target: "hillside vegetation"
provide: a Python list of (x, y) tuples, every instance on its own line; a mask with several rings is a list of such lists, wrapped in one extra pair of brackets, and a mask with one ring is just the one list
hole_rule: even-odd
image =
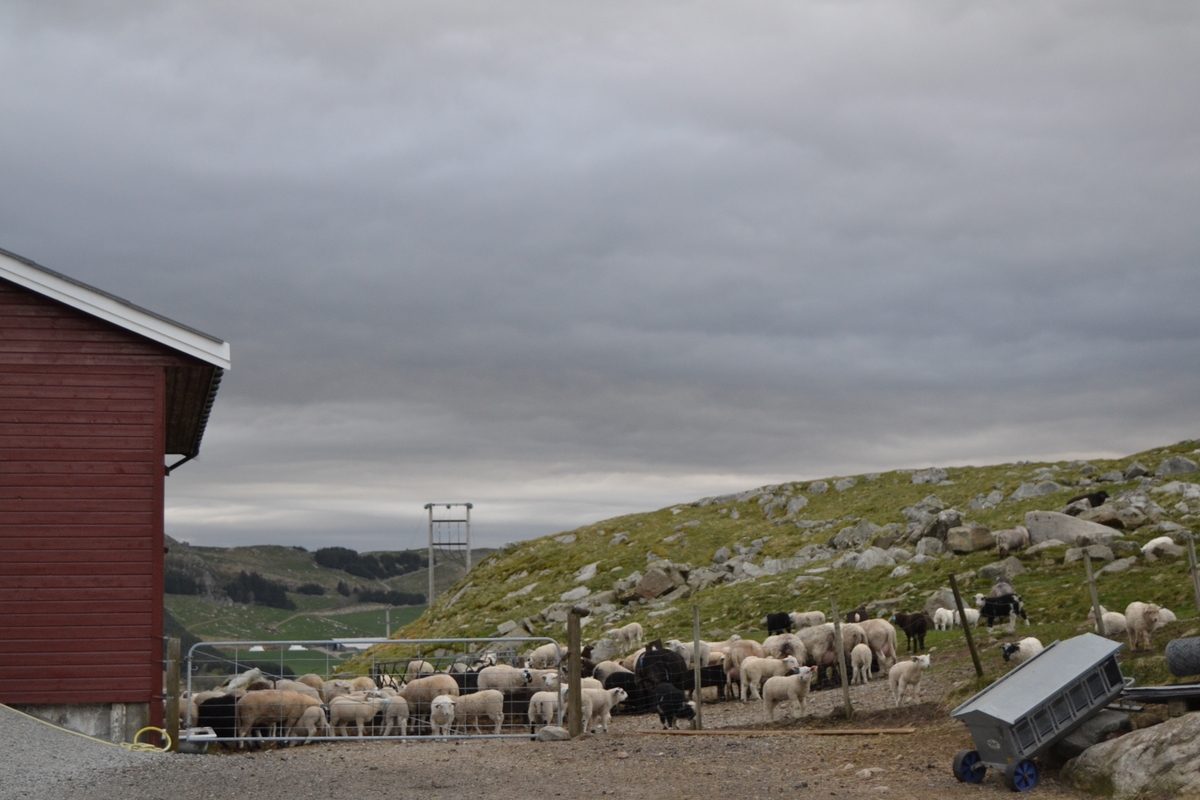
[[(421, 617), (394, 634), (395, 638), (458, 638), (537, 635), (565, 639), (566, 610), (574, 604), (589, 607), (593, 613), (584, 619), (585, 640), (598, 641), (606, 628), (637, 620), (650, 638), (691, 637), (692, 605), (699, 606), (703, 637), (716, 640), (734, 632), (762, 639), (766, 612), (819, 609), (829, 613), (831, 595), (843, 611), (865, 605), (873, 612), (921, 611), (930, 596), (948, 586), (948, 575), (955, 572), (966, 595), (991, 588), (979, 571), (1000, 559), (994, 547), (967, 554), (911, 558), (930, 507), (958, 510), (965, 525), (981, 525), (995, 531), (1022, 524), (1028, 511), (1062, 511), (1071, 496), (1104, 489), (1119, 506), (1138, 505), (1113, 549), (1130, 567), (1098, 577), (1101, 604), (1118, 611), (1135, 599), (1173, 608), (1184, 624), (1194, 624), (1195, 604), (1185, 556), (1146, 562), (1138, 546), (1168, 531), (1182, 543), (1181, 532), (1197, 530), (1200, 500), (1160, 490), (1172, 482), (1200, 480), (1200, 474), (1156, 475), (1167, 458), (1198, 459), (1198, 441), (1186, 441), (1119, 459), (898, 471), (775, 485), (606, 520), (560, 534), (506, 546), (484, 560), (445, 593)], [(1012, 578), (1036, 626), (1016, 633), (1041, 637), (1044, 643), (1080, 632), (1090, 606), (1082, 560), (1071, 561), (1064, 547), (1018, 553), (1020, 574)], [(847, 565), (846, 552), (863, 552), (872, 546), (901, 549), (891, 564), (861, 570)], [(675, 576), (672, 590), (650, 600), (632, 591), (651, 566)], [(1161, 655), (1136, 658), (1143, 680), (1167, 678)], [(377, 647), (372, 659), (404, 658), (412, 647)], [(855, 543), (837, 550), (829, 546), (835, 536)]]

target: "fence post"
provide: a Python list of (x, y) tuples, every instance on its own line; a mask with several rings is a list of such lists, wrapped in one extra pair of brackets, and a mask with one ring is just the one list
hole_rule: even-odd
[(176, 637), (168, 637), (167, 642), (166, 685), (166, 715), (165, 726), (167, 734), (171, 739), (171, 751), (178, 752), (179, 746), (179, 713), (180, 699), (179, 692), (181, 639)]
[(580, 618), (589, 612), (578, 607), (572, 609), (568, 615), (568, 697), (567, 701), (569, 718), (568, 723), (568, 731), (571, 738), (579, 737), (583, 731), (584, 722), (581, 718), (582, 709), (581, 696), (581, 633)]
[(957, 583), (955, 575), (950, 573), (949, 580), (959, 617), (972, 658), (977, 677), (983, 678), (984, 673), (980, 658), (974, 642), (969, 622), (966, 617), (962, 599)]
[(1083, 553), (1083, 557), (1086, 575), (1094, 617), (1096, 622), (1096, 630), (1102, 636), (1107, 636), (1106, 627), (1104, 623), (1097, 592), (1092, 565), (1092, 559), (1085, 546)]
[(1189, 562), (1189, 573), (1190, 573), (1197, 606), (1198, 613), (1200, 613), (1200, 575), (1197, 571), (1197, 559), (1194, 539), (1195, 535), (1190, 532), (1183, 534), (1186, 540)]
[(700, 646), (700, 614), (698, 605), (693, 605), (694, 648), (693, 653), (694, 687), (693, 696), (695, 704), (696, 715), (693, 728), (697, 730), (703, 730), (702, 717), (702, 702), (701, 673), (702, 665), (699, 658)]
[(850, 695), (849, 680), (846, 669), (845, 648), (836, 596), (831, 595), (830, 599), (835, 635), (835, 644), (838, 661), (838, 670), (842, 683), (845, 719), (850, 720), (853, 716), (853, 708)]

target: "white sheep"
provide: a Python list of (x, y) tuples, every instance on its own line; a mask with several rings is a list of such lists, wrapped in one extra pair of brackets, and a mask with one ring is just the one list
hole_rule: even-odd
[(1143, 638), (1147, 648), (1152, 647), (1151, 634), (1159, 624), (1160, 610), (1158, 605), (1135, 602), (1129, 604), (1125, 610), (1126, 628), (1130, 644), (1132, 650), (1139, 649)]
[(537, 669), (546, 669), (556, 667), (560, 664), (560, 656), (565, 655), (565, 650), (556, 643), (552, 642), (541, 645), (532, 651), (529, 657), (529, 667)]
[(1024, 663), (1044, 649), (1042, 643), (1036, 637), (1026, 637), (1015, 643), (1009, 643), (1002, 645), (1001, 650), (1004, 660), (1019, 665)]
[(935, 630), (948, 631), (954, 624), (955, 613), (949, 609), (943, 608), (939, 608), (935, 610), (933, 617)]
[(436, 670), (430, 662), (420, 659), (413, 659), (408, 662), (404, 676), (404, 682), (407, 683), (419, 678), (434, 674)]
[(236, 702), (236, 712), (238, 731), (238, 738), (245, 740), (256, 726), (265, 725), (285, 731), (294, 728), (306, 709), (313, 706), (320, 707), (320, 702), (307, 695), (291, 691), (269, 689), (248, 692)]
[(356, 692), (373, 691), (378, 687), (372, 678), (365, 676), (354, 677), (350, 682), (351, 691)]
[(591, 710), (587, 717), (584, 729), (594, 732), (598, 729), (602, 729), (607, 733), (612, 709), (628, 698), (628, 694), (624, 689), (617, 687), (609, 690), (584, 688), (582, 696), (588, 698), (591, 706)]
[(636, 669), (637, 660), (646, 652), (644, 647), (636, 650), (619, 662), (622, 666), (632, 672)]
[(1161, 536), (1150, 540), (1141, 547), (1143, 555), (1147, 562), (1156, 562), (1161, 556), (1168, 555), (1178, 557), (1183, 553), (1183, 547), (1177, 544), (1168, 536)]
[[(1117, 612), (1102, 611), (1102, 620), (1100, 624), (1095, 624), (1096, 633), (1106, 636), (1123, 635), (1127, 633), (1127, 622), (1124, 614)], [(1094, 612), (1089, 612), (1089, 620), (1095, 622), (1094, 617)]]
[(461, 726), (461, 732), (465, 734), (469, 723), (473, 723), (477, 734), (482, 732), (479, 726), (480, 720), (485, 718), (491, 721), (494, 726), (493, 733), (499, 734), (505, 715), (503, 710), (504, 700), (504, 693), (498, 690), (490, 689), (461, 696), (455, 699), (455, 718)]
[(796, 634), (784, 633), (767, 637), (762, 643), (764, 654), (774, 658), (783, 658), (789, 655), (794, 656), (800, 664), (805, 662), (807, 654), (803, 641)]
[(363, 693), (357, 693), (349, 695), (339, 696), (329, 703), (329, 721), (334, 735), (349, 736), (349, 724), (355, 723), (358, 737), (364, 736), (364, 728), (368, 726), (383, 707), (383, 700), (380, 696)]
[(867, 643), (870, 647), (875, 658), (878, 662), (881, 669), (888, 669), (897, 660), (897, 636), (895, 627), (887, 620), (875, 618), (877, 619), (869, 619), (857, 624), (867, 633)]
[[(739, 670), (744, 659), (752, 656), (761, 658), (765, 655), (761, 644), (753, 640), (740, 640), (730, 645), (723, 663), (728, 682), (732, 685), (731, 673), (735, 670)], [(739, 699), (743, 701), (747, 699), (742, 693), (741, 683), (739, 678)]]
[[(690, 669), (694, 666), (693, 654), (694, 642), (683, 642), (677, 639), (673, 639), (666, 643), (668, 648), (682, 656)], [(699, 643), (699, 658), (702, 666), (709, 664), (711, 652), (711, 644), (702, 640)]]
[(614, 661), (603, 661), (595, 665), (592, 676), (601, 681), (602, 685), (608, 676), (616, 673), (623, 672), (632, 674), (631, 670), (627, 669), (619, 663)]
[(863, 643), (855, 646), (851, 652), (852, 674), (851, 684), (867, 684), (870, 679), (873, 654), (869, 644)]
[(497, 665), (484, 668), (478, 674), (477, 685), (480, 690), (487, 689), (496, 689), (503, 690), (520, 688), (531, 685), (534, 681), (534, 674), (528, 669), (520, 669), (507, 665)]
[[(979, 609), (973, 608), (964, 608), (964, 612), (968, 626), (973, 627), (977, 626), (981, 615)], [(961, 618), (957, 609), (953, 611), (953, 624), (955, 628), (961, 627)]]
[(1166, 625), (1177, 621), (1176, 615), (1169, 609), (1160, 607), (1159, 612), (1159, 619), (1155, 629), (1156, 630), (1165, 626)]
[(448, 695), (439, 695), (432, 700), (430, 707), (430, 722), (433, 736), (446, 736), (451, 733), (455, 715), (455, 698)]
[(390, 734), (393, 728), (397, 729), (401, 737), (407, 735), (407, 723), (409, 714), (407, 701), (403, 697), (397, 696), (388, 696), (383, 699), (383, 714), (385, 726), (382, 735), (386, 736)]
[(610, 637), (619, 644), (636, 647), (640, 645), (643, 639), (644, 632), (642, 626), (636, 622), (632, 622), (624, 626), (612, 629), (607, 632)]
[(321, 689), (319, 691), (321, 701), (327, 704), (335, 697), (350, 694), (353, 690), (349, 681), (342, 679), (331, 679), (323, 682)]
[(232, 691), (238, 689), (243, 689), (253, 683), (264, 679), (264, 675), (260, 668), (252, 668), (231, 678), (225, 682), (223, 688), (227, 691)]
[[(539, 676), (538, 682), (548, 690), (556, 688), (561, 682), (564, 687), (569, 685), (565, 678), (561, 678), (557, 671), (552, 672), (547, 672)], [(586, 689), (604, 689), (602, 680), (592, 677), (581, 677), (581, 688)]]
[(900, 661), (889, 670), (889, 683), (897, 708), (901, 705), (904, 696), (908, 694), (916, 704), (920, 702), (920, 685), (922, 673), (931, 666), (930, 655), (924, 654), (904, 661)]
[[(564, 704), (564, 723), (567, 719), (566, 712), (569, 708), (567, 690), (565, 686), (556, 691), (543, 691), (537, 692), (530, 698), (527, 714), (532, 730), (537, 724), (548, 725), (556, 722), (560, 698)], [(580, 696), (581, 704), (581, 716), (584, 721), (590, 720), (592, 714), (591, 699), (586, 691), (582, 691)]]
[(782, 659), (764, 658), (749, 656), (742, 660), (740, 667), (740, 678), (741, 682), (740, 693), (743, 698), (754, 699), (760, 699), (760, 688), (764, 681), (770, 677), (785, 675), (796, 671), (800, 666), (798, 660), (791, 655)]
[(294, 737), (304, 736), (303, 744), (307, 744), (309, 740), (318, 735), (330, 735), (330, 727), (324, 709), (319, 705), (306, 708), (290, 731), (288, 735)]
[(821, 611), (811, 611), (809, 612), (793, 612), (789, 614), (794, 627), (798, 630), (823, 625), (826, 621), (826, 615)]
[(807, 700), (813, 671), (808, 667), (799, 667), (795, 674), (783, 676), (771, 676), (764, 684), (762, 694), (767, 721), (774, 721), (776, 707), (782, 703), (787, 707), (792, 717), (797, 719), (807, 713)]

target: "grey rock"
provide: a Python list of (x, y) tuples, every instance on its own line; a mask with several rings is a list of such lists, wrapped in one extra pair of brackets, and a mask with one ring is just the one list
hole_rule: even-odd
[(1079, 467), (1078, 472), (1082, 475), (1093, 475), (1099, 472), (1098, 468), (1090, 464), (1085, 464)]
[(1127, 712), (1104, 709), (1070, 733), (1051, 748), (1050, 754), (1060, 763), (1080, 755), (1089, 748), (1099, 743), (1112, 734), (1128, 732), (1132, 730), (1132, 719)]
[(948, 588), (943, 588), (932, 593), (926, 600), (923, 607), (923, 611), (932, 617), (935, 611), (942, 608), (946, 609), (955, 610), (956, 607), (952, 590)]
[(912, 554), (900, 547), (887, 548), (888, 555), (894, 559), (898, 563), (904, 562), (909, 560), (912, 558)]
[(995, 539), (985, 525), (971, 524), (951, 528), (946, 535), (946, 548), (957, 554), (966, 554), (995, 547)]
[(798, 495), (789, 499), (786, 508), (786, 514), (789, 516), (794, 515), (807, 506), (809, 502), (807, 497), (802, 495)]
[(555, 542), (566, 545), (574, 543), (577, 539), (576, 534), (572, 533), (561, 535), (553, 538)]
[(801, 548), (796, 554), (796, 558), (803, 559), (807, 562), (824, 560), (835, 557), (837, 554), (836, 550), (824, 545), (818, 544), (812, 544)]
[(1114, 530), (1105, 526), (1053, 511), (1030, 511), (1025, 514), (1025, 526), (1029, 531), (1031, 544), (1036, 545), (1051, 539), (1056, 539), (1062, 542), (1075, 542), (1078, 537), (1087, 535), (1100, 536), (1112, 536)]
[(857, 485), (857, 479), (848, 477), (837, 481), (834, 485), (834, 489), (839, 492), (843, 492)]
[(729, 517), (734, 520), (740, 519), (739, 511), (736, 508), (731, 510)]
[(733, 553), (726, 546), (720, 546), (714, 554), (712, 561), (713, 564), (722, 564), (729, 560)]
[(824, 481), (812, 481), (807, 488), (807, 492), (814, 494), (822, 494), (828, 491), (829, 487), (828, 483)]
[(1139, 462), (1135, 461), (1124, 470), (1122, 477), (1123, 481), (1129, 481), (1141, 477), (1150, 475), (1149, 470)]
[(881, 528), (877, 534), (871, 539), (871, 544), (879, 547), (883, 549), (890, 549), (895, 543), (903, 538), (904, 531), (900, 525), (896, 523), (889, 523)]
[(1065, 487), (1052, 480), (1044, 480), (1036, 483), (1029, 482), (1021, 484), (1018, 488), (1009, 498), (1010, 501), (1019, 501), (1047, 495), (1062, 491)]
[(1063, 563), (1068, 564), (1083, 560), (1084, 552), (1090, 555), (1093, 561), (1100, 560), (1098, 561), (1110, 562), (1114, 560), (1115, 556), (1111, 548), (1098, 544), (1094, 544), (1083, 547), (1079, 547), (1069, 548), (1066, 552)]
[(983, 566), (978, 571), (980, 577), (989, 580), (994, 580), (1001, 578), (1009, 580), (1025, 572), (1025, 568), (1017, 558), (1011, 556), (1006, 559)]
[(1154, 532), (1160, 534), (1173, 534), (1185, 530), (1183, 526), (1175, 522), (1169, 520), (1165, 520), (1154, 526)]
[(844, 528), (829, 540), (829, 545), (839, 550), (843, 550), (857, 547), (866, 543), (879, 533), (882, 528), (864, 519), (857, 526)]
[(587, 605), (594, 606), (609, 605), (617, 602), (618, 594), (615, 590), (605, 590), (592, 595), (587, 598)]
[(870, 547), (861, 554), (854, 564), (855, 569), (862, 571), (868, 570), (882, 566), (892, 567), (896, 565), (895, 560), (885, 551), (876, 547)]
[(1195, 473), (1199, 469), (1196, 462), (1181, 455), (1175, 455), (1163, 460), (1156, 470), (1155, 475), (1158, 477)]
[(577, 582), (584, 582), (593, 579), (596, 575), (597, 569), (599, 562), (593, 562), (579, 569), (574, 576), (574, 580)]
[(616, 581), (613, 585), (613, 589), (617, 592), (623, 594), (634, 588), (641, 580), (643, 576), (641, 572), (636, 571), (629, 575)]
[(1119, 483), (1124, 481), (1122, 472), (1118, 470), (1111, 470), (1100, 475), (1095, 479), (1099, 482), (1106, 483)]
[(1195, 797), (1200, 793), (1200, 713), (1190, 713), (1090, 747), (1065, 766), (1061, 775), (1068, 784), (1080, 790), (1119, 798), (1148, 797)]
[(948, 532), (953, 528), (963, 526), (963, 519), (961, 513), (955, 509), (951, 508), (940, 512), (925, 527), (918, 538), (937, 538), (945, 543)]
[(519, 627), (517, 622), (510, 620), (504, 621), (497, 626), (497, 630), (500, 636), (505, 636)]
[(851, 551), (845, 553), (834, 561), (831, 566), (838, 569), (849, 568), (855, 567), (860, 556), (855, 552)]
[(825, 579), (823, 577), (815, 575), (800, 575), (792, 581), (793, 584), (814, 583), (825, 583)]
[(923, 554), (918, 554), (911, 559), (909, 563), (919, 565), (938, 561), (939, 559)]
[(1117, 559), (1106, 565), (1099, 570), (1097, 574), (1111, 574), (1123, 572), (1136, 565), (1137, 561), (1137, 557), (1126, 557)]
[(555, 603), (542, 610), (541, 615), (544, 620), (548, 623), (566, 623), (570, 610), (572, 606), (568, 603)]
[(931, 556), (940, 555), (944, 550), (944, 544), (940, 539), (933, 537), (926, 537), (921, 539), (917, 542), (916, 549), (916, 554), (923, 556)]
[(907, 565), (900, 565), (895, 567), (889, 575), (890, 578), (899, 578), (908, 576), (912, 571), (911, 567)]
[(609, 541), (609, 546), (616, 546), (624, 543), (628, 541), (628, 538), (625, 533), (618, 533)]
[(938, 468), (930, 468), (928, 469), (920, 470), (912, 474), (911, 481), (914, 485), (927, 484), (937, 484), (948, 479), (948, 474), (945, 470)]
[(1049, 539), (1039, 543), (1028, 548), (1024, 551), (1026, 555), (1036, 555), (1046, 550), (1053, 549), (1063, 548), (1067, 547), (1067, 543), (1057, 539)]
[(546, 725), (539, 730), (534, 739), (539, 742), (549, 742), (570, 741), (571, 738), (569, 732), (564, 728), (550, 725)]

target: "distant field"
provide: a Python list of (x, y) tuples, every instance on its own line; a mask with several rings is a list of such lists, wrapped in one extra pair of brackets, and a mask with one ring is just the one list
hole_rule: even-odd
[[(321, 640), (360, 637), (383, 637), (385, 633), (387, 610), (383, 608), (353, 611), (349, 613), (317, 616), (312, 612), (335, 611), (338, 604), (346, 601), (342, 598), (294, 596), (299, 609), (292, 611), (249, 605), (217, 605), (192, 596), (165, 595), (165, 605), (188, 630), (205, 640), (235, 641)], [(393, 630), (418, 618), (424, 611), (424, 606), (392, 608), (391, 615)]]

